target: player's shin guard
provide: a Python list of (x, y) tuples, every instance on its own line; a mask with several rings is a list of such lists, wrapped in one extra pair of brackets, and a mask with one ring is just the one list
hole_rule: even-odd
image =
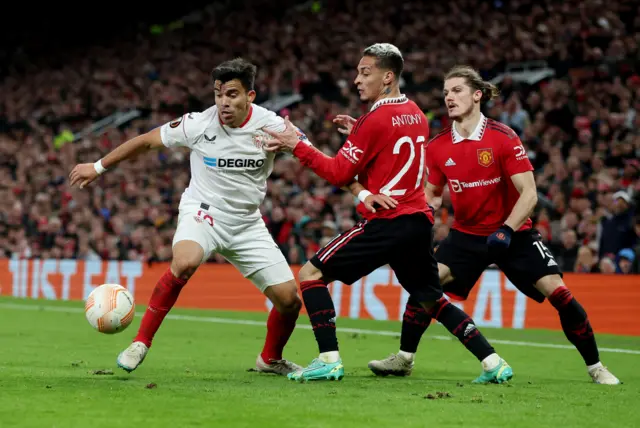
[(166, 315), (177, 301), (180, 292), (187, 281), (174, 276), (169, 268), (159, 280), (154, 289), (147, 309), (142, 319), (141, 324), (134, 342), (138, 341), (144, 343), (147, 347), (151, 346), (152, 340), (164, 319)]
[(561, 286), (554, 291), (548, 298), (551, 304), (555, 307), (559, 314), (562, 327), (565, 334), (568, 339), (577, 349), (588, 366), (595, 364), (599, 362), (599, 354), (594, 334), (586, 313), (584, 309), (577, 300), (573, 297), (571, 292), (568, 288)]
[(267, 334), (264, 347), (261, 354), (263, 361), (268, 364), (272, 361), (277, 360), (282, 360), (282, 356), (283, 350), (291, 335), (295, 327), (299, 312), (294, 312), (281, 314), (274, 306), (270, 311), (267, 323)]
[(407, 302), (403, 318), (400, 343), (400, 350), (409, 353), (416, 353), (420, 341), (422, 336), (426, 331), (433, 319), (414, 297), (410, 297)]
[(472, 318), (460, 309), (449, 302), (443, 297), (430, 309), (429, 314), (447, 328), (453, 335), (457, 337), (460, 341), (479, 361), (483, 361), (488, 356), (495, 353), (494, 349), (482, 334), (477, 328)]
[(303, 300), (312, 325), (320, 353), (338, 351), (338, 346), (335, 321), (336, 314), (334, 305), (330, 294), (326, 284), (321, 280), (314, 280), (310, 281), (302, 281), (300, 285)]

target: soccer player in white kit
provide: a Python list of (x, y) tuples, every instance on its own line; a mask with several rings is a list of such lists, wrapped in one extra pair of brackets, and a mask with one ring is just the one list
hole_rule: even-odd
[(274, 113), (252, 103), (256, 95), (254, 88), (256, 66), (240, 58), (219, 64), (212, 73), (216, 104), (203, 112), (189, 113), (147, 133), (127, 141), (95, 163), (78, 164), (70, 174), (71, 186), (78, 184), (82, 188), (122, 161), (153, 149), (183, 147), (190, 148), (191, 181), (181, 197), (177, 229), (173, 241), (173, 257), (170, 267), (156, 284), (134, 342), (117, 357), (117, 365), (128, 372), (135, 370), (146, 357), (154, 336), (166, 315), (176, 302), (181, 290), (199, 266), (215, 252), (223, 256), (271, 300), (274, 306), (268, 317), (266, 342), (255, 363), (258, 371), (285, 375), (301, 367), (282, 358), (282, 351), (293, 331), (301, 306), (293, 273), (262, 219), (259, 207), (265, 196), (268, 177), (273, 169), (274, 155), (263, 150), (262, 143), (267, 135), (261, 129), (280, 131), (285, 129), (284, 121)]

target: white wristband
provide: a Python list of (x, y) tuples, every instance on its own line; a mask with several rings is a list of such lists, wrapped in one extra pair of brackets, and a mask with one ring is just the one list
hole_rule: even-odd
[(107, 169), (103, 167), (101, 158), (100, 160), (94, 163), (94, 168), (96, 171), (98, 175), (100, 175), (107, 171)]
[(360, 191), (357, 197), (358, 197), (359, 200), (364, 203), (366, 198), (370, 195), (372, 195), (373, 194), (369, 191), (365, 189), (365, 190)]

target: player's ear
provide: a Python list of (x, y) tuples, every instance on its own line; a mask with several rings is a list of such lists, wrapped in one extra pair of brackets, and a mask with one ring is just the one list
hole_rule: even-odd
[(480, 102), (480, 101), (482, 97), (482, 91), (480, 90), (476, 90), (473, 95), (473, 98), (475, 102)]
[(247, 94), (248, 99), (248, 103), (253, 103), (256, 97), (256, 91), (254, 90), (250, 90)]
[(383, 81), (383, 82), (385, 85), (389, 85), (392, 83), (394, 76), (393, 72), (391, 71), (387, 71), (384, 76)]

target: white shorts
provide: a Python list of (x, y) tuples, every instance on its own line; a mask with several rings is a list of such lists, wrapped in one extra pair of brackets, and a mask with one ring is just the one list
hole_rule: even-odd
[(205, 210), (199, 202), (184, 201), (180, 205), (177, 229), (173, 241), (173, 245), (180, 241), (188, 240), (197, 242), (204, 250), (203, 263), (215, 252), (221, 255), (232, 264), (263, 293), (268, 287), (293, 280), (294, 276), (280, 249), (273, 239), (261, 217), (254, 222), (234, 225), (215, 220), (212, 210)]

